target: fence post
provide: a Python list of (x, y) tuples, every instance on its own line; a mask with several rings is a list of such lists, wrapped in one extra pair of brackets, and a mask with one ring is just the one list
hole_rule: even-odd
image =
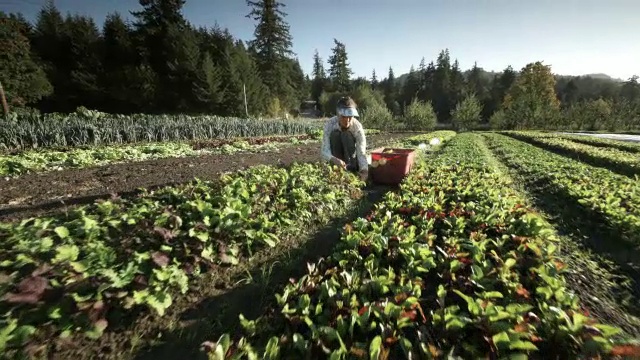
[(8, 118), (9, 110), (5, 95), (5, 94), (1, 81), (0, 82), (0, 98), (2, 102), (2, 105), (5, 119)]

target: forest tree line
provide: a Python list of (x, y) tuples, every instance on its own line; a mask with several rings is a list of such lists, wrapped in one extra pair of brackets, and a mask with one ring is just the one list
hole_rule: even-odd
[(292, 49), (292, 40), (283, 4), (275, 0), (247, 0), (247, 16), (255, 21), (254, 39), (245, 43), (218, 26), (209, 28), (192, 26), (181, 13), (186, 0), (139, 0), (140, 8), (131, 12), (134, 21), (129, 22), (119, 13), (109, 14), (100, 30), (92, 17), (76, 14), (62, 15), (51, 1), (42, 8), (32, 25), (20, 14), (0, 14), (0, 35), (3, 51), (0, 61), (0, 78), (12, 109), (30, 107), (45, 112), (73, 112), (80, 106), (109, 113), (190, 114), (213, 114), (225, 116), (281, 116), (285, 113), (296, 113), (304, 100), (317, 100), (319, 112), (332, 116), (338, 96), (353, 95), (362, 110), (362, 121), (373, 127), (432, 128), (436, 122), (453, 124), (459, 129), (471, 128), (487, 122), (496, 128), (570, 128), (590, 130), (634, 129), (640, 126), (640, 86), (637, 75), (623, 82), (606, 78), (557, 76), (543, 62), (533, 62), (516, 71), (510, 66), (498, 73), (487, 72), (476, 64), (470, 70), (464, 70), (445, 48), (428, 64), (424, 58), (406, 74), (397, 77), (392, 67), (380, 79), (374, 70), (369, 78), (354, 78), (345, 44), (336, 39), (326, 62), (316, 50), (312, 74), (305, 75)]

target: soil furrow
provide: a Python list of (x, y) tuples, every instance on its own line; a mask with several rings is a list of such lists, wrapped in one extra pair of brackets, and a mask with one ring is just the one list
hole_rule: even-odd
[[(63, 211), (70, 207), (90, 203), (102, 198), (108, 198), (113, 194), (128, 196), (135, 194), (141, 188), (150, 189), (184, 183), (194, 179), (209, 180), (215, 179), (223, 172), (238, 170), (261, 164), (272, 165), (287, 165), (297, 162), (312, 162), (320, 160), (319, 142), (289, 147), (275, 153), (253, 153), (222, 155), (210, 155), (180, 158), (170, 158), (108, 165), (104, 166), (27, 175), (12, 179), (0, 180), (0, 221), (11, 221), (52, 212)], [(392, 141), (410, 136), (409, 134), (382, 134), (368, 136), (368, 144), (370, 149)]]

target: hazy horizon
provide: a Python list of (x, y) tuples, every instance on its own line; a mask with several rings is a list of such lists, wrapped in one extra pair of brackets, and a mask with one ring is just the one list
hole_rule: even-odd
[[(427, 62), (434, 61), (441, 50), (448, 48), (452, 59), (458, 59), (462, 70), (470, 69), (474, 63), (488, 71), (501, 71), (510, 64), (517, 71), (528, 63), (539, 61), (551, 66), (553, 73), (565, 75), (579, 75), (601, 73), (625, 80), (640, 73), (640, 1), (628, 0), (597, 1), (591, 0), (521, 2), (516, 4), (505, 0), (453, 1), (405, 0), (401, 1), (363, 0), (351, 0), (347, 5), (335, 0), (324, 1), (299, 0), (283, 1), (295, 52), (305, 73), (311, 73), (314, 51), (318, 50), (327, 68), (334, 37), (345, 44), (353, 77), (363, 76), (370, 78), (374, 68), (379, 79), (386, 77), (390, 65), (397, 76), (408, 72), (412, 65), (417, 67), (423, 57)], [(250, 11), (245, 0), (187, 0), (183, 10), (184, 17), (195, 26), (213, 27), (216, 23), (222, 28), (227, 28), (235, 37), (245, 41), (252, 39), (255, 21), (244, 16)], [(62, 13), (75, 13), (91, 16), (100, 28), (107, 14), (117, 11), (128, 19), (132, 18), (129, 12), (140, 8), (138, 0), (56, 0), (55, 4)], [(33, 23), (45, 0), (0, 0), (0, 10), (10, 13), (20, 12)]]

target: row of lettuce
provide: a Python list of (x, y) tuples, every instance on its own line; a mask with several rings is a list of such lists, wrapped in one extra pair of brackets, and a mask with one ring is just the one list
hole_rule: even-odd
[(605, 167), (616, 172), (632, 177), (636, 175), (640, 175), (640, 144), (631, 143), (627, 143), (605, 139), (588, 140), (566, 135), (532, 132), (512, 131), (503, 133), (515, 138), (532, 144), (595, 166)]
[(21, 349), (30, 341), (53, 334), (66, 337), (83, 333), (92, 338), (98, 338), (109, 326), (113, 314), (134, 311), (145, 307), (161, 316), (173, 303), (173, 298), (188, 291), (188, 284), (212, 267), (237, 264), (240, 259), (265, 246), (275, 247), (284, 237), (297, 233), (301, 227), (324, 221), (361, 197), (362, 182), (351, 174), (337, 170), (327, 165), (298, 164), (286, 169), (262, 166), (222, 176), (219, 182), (201, 182), (154, 191), (133, 199), (114, 199), (75, 209), (68, 213), (55, 216), (29, 219), (16, 223), (0, 223), (0, 266), (3, 276), (0, 292), (1, 330), (8, 340), (2, 344), (8, 348)]
[(626, 141), (622, 141), (614, 139), (591, 136), (580, 135), (562, 134), (562, 137), (576, 142), (599, 147), (612, 148), (630, 152), (635, 153), (640, 153), (640, 143)]
[[(0, 284), (0, 331), (3, 335), (0, 352), (20, 352), (35, 343), (46, 343), (51, 335), (63, 338), (78, 336), (98, 338), (124, 315), (147, 311), (161, 316), (175, 303), (174, 299), (187, 293), (191, 281), (196, 281), (208, 270), (237, 265), (241, 259), (250, 257), (264, 247), (276, 247), (283, 239), (299, 235), (299, 229), (314, 224), (319, 225), (340, 214), (361, 199), (363, 183), (355, 175), (325, 164), (295, 164), (289, 167), (259, 166), (242, 171), (223, 174), (218, 181), (196, 181), (192, 183), (143, 193), (134, 198), (102, 200), (56, 215), (0, 224), (0, 270), (3, 280)], [(414, 137), (414, 141), (428, 141), (434, 137), (452, 136), (452, 131)]]
[[(633, 178), (612, 172), (606, 168), (591, 166), (579, 160), (574, 160), (558, 154), (551, 153), (543, 148), (526, 143), (505, 135), (495, 134), (484, 134), (491, 147), (505, 164), (517, 170), (529, 185), (542, 187), (549, 193), (558, 195), (570, 199), (573, 203), (597, 214), (605, 221), (610, 228), (621, 234), (619, 239), (627, 244), (631, 253), (640, 249), (640, 188), (637, 176)], [(545, 142), (545, 137), (536, 141)]]
[(523, 197), (514, 190), (508, 177), (500, 171), (480, 134), (459, 134), (450, 140), (440, 153), (427, 159), (420, 159), (398, 192), (389, 192), (370, 214), (345, 226), (340, 243), (330, 257), (308, 264), (307, 275), (290, 281), (276, 297), (276, 304), (257, 319), (240, 318), (242, 334), (222, 334), (202, 345), (210, 359), (345, 358), (381, 359), (458, 357), (463, 358), (569, 358), (638, 353), (638, 347), (626, 344), (617, 328), (594, 321), (580, 305), (579, 298), (567, 288), (562, 274), (566, 266), (556, 258), (557, 238), (552, 227), (526, 206)]
[[(227, 154), (257, 152), (273, 152), (290, 144), (299, 144), (315, 140), (311, 137), (305, 136), (296, 136), (292, 137), (271, 137), (247, 139), (243, 139), (206, 143), (168, 142), (130, 145), (77, 148), (73, 148), (66, 150), (55, 150), (51, 149), (26, 151), (13, 155), (8, 154), (0, 155), (0, 176), (6, 176), (13, 177), (30, 173), (36, 173), (94, 166), (100, 166), (117, 163), (192, 156), (212, 154)], [(264, 140), (256, 144), (257, 139)]]
[[(316, 141), (322, 138), (322, 129), (316, 129), (307, 134), (284, 136), (265, 136), (246, 138), (218, 139), (208, 139), (195, 141), (175, 142), (161, 142), (100, 146), (83, 146), (60, 149), (47, 148), (0, 154), (0, 176), (13, 177), (30, 173), (37, 173), (120, 163), (169, 158), (176, 158), (212, 154), (224, 154), (270, 152), (276, 152), (288, 146), (308, 143)], [(372, 135), (380, 134), (378, 130), (366, 129), (366, 135)]]

